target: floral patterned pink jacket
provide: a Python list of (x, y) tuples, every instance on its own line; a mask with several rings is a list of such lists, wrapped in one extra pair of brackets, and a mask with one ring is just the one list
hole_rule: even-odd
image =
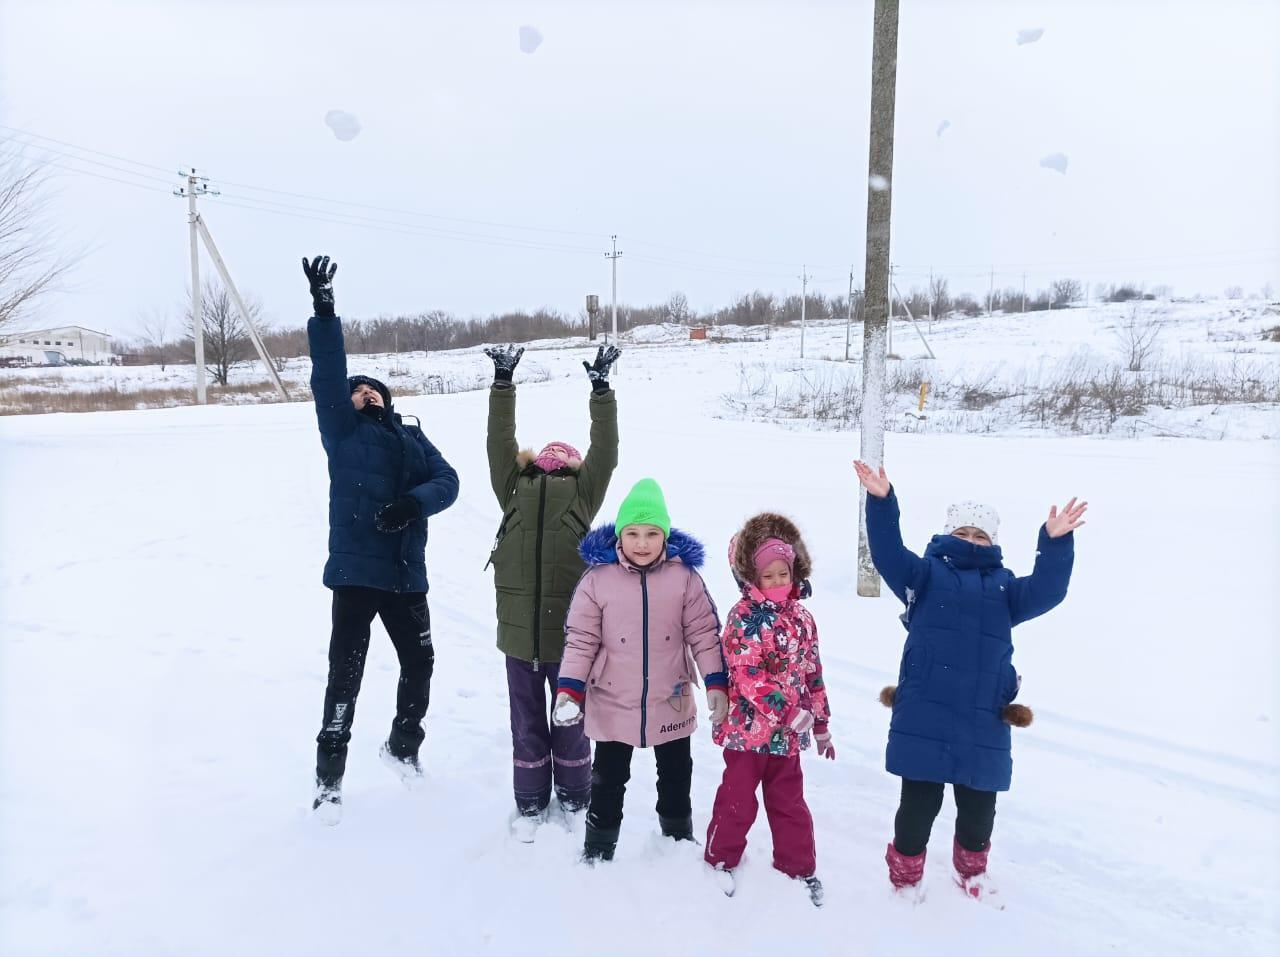
[(818, 635), (813, 617), (797, 598), (797, 591), (779, 605), (768, 600), (753, 586), (746, 586), (743, 598), (737, 602), (729, 614), (722, 637), (722, 647), (729, 674), (729, 709), (727, 719), (713, 728), (713, 740), (724, 748), (785, 756), (794, 755), (809, 746), (810, 733), (796, 733), (787, 725), (798, 711), (807, 710), (815, 716), (814, 733), (825, 733), (830, 715), (818, 650)]

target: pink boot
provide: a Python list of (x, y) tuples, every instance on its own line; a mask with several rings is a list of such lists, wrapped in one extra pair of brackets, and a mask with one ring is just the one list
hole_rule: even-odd
[(966, 849), (953, 839), (953, 863), (955, 870), (955, 882), (967, 896), (977, 899), (982, 899), (996, 893), (987, 873), (987, 863), (990, 845), (985, 850), (977, 852)]
[(901, 854), (891, 841), (887, 847), (885, 859), (889, 869), (889, 878), (894, 887), (900, 890), (918, 885), (922, 878), (927, 850), (915, 856), (908, 856)]

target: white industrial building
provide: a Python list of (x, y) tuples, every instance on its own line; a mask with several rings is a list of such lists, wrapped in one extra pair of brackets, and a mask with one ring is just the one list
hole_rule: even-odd
[(110, 364), (117, 360), (112, 350), (111, 335), (78, 326), (65, 326), (47, 329), (11, 332), (0, 337), (0, 359), (8, 359), (31, 365), (58, 365), (73, 361), (83, 361), (98, 364)]

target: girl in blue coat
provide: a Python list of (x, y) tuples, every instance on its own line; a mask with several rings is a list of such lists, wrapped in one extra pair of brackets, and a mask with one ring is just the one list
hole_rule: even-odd
[(859, 460), (854, 467), (867, 494), (867, 531), (872, 560), (887, 585), (906, 606), (902, 619), (908, 630), (896, 688), (885, 689), (881, 699), (893, 709), (885, 769), (903, 779), (894, 837), (885, 854), (894, 888), (914, 892), (922, 879), (928, 838), (943, 799), (944, 784), (951, 783), (958, 813), (952, 851), (956, 882), (967, 895), (979, 898), (993, 891), (985, 876), (998, 792), (1010, 789), (1011, 767), (1009, 724), (1029, 724), (1030, 710), (1012, 705), (1020, 680), (1012, 665), (1011, 627), (1048, 612), (1065, 598), (1073, 562), (1073, 531), (1082, 525), (1087, 503), (1072, 500), (1060, 511), (1054, 505), (1040, 531), (1033, 574), (1019, 578), (1004, 567), (997, 542), (998, 516), (991, 507), (970, 502), (950, 506), (943, 535), (934, 535), (922, 558), (903, 546), (897, 499), (883, 468), (875, 471)]

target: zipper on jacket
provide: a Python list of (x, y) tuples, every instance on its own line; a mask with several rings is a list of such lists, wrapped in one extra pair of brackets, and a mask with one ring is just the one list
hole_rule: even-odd
[(649, 682), (649, 606), (647, 588), (647, 570), (640, 571), (642, 595), (642, 684), (640, 744), (642, 748), (647, 746), (646, 734), (647, 728), (647, 702)]
[(518, 507), (513, 507), (504, 517), (499, 527), (487, 562), (482, 571), (486, 571), (492, 564), (497, 551), (503, 540), (510, 520), (516, 513)]
[(546, 476), (544, 473), (540, 478), (539, 507), (536, 534), (534, 607), (533, 614), (533, 655), (532, 668), (536, 672), (540, 665), (540, 647), (542, 584), (542, 557), (546, 492)]

